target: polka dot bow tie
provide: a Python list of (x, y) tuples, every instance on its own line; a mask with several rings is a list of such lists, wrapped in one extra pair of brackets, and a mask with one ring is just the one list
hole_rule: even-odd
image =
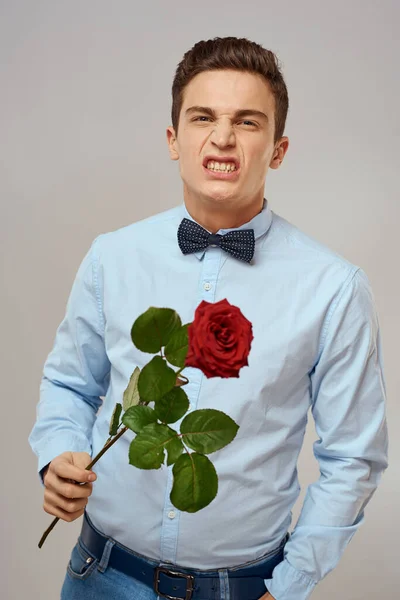
[(197, 223), (191, 220), (184, 218), (180, 224), (178, 230), (178, 243), (181, 250), (185, 255), (206, 249), (209, 246), (218, 246), (222, 249), (236, 258), (246, 262), (250, 262), (254, 254), (255, 244), (254, 229), (247, 229), (231, 231), (223, 235), (219, 234), (211, 234)]

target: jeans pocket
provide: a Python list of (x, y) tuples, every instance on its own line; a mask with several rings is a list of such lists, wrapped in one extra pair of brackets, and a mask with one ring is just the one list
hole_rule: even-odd
[(70, 559), (67, 568), (68, 574), (74, 579), (85, 580), (96, 570), (99, 560), (90, 554), (79, 538), (72, 551)]

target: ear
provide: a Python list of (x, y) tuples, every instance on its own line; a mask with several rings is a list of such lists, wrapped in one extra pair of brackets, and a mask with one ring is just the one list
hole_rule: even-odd
[(278, 169), (281, 164), (288, 149), (289, 145), (289, 141), (288, 137), (283, 137), (277, 142), (269, 167), (272, 169)]
[(171, 160), (179, 160), (179, 154), (177, 138), (176, 137), (174, 128), (172, 126), (168, 126), (166, 131), (168, 147), (169, 147), (169, 152)]

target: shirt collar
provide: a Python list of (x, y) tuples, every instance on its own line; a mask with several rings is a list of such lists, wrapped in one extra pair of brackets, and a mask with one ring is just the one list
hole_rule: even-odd
[[(232, 231), (244, 229), (254, 229), (254, 234), (256, 240), (267, 233), (272, 223), (272, 211), (266, 198), (264, 198), (262, 210), (249, 221), (235, 228), (221, 229), (216, 232), (222, 235)], [(180, 207), (181, 211), (181, 218), (186, 218), (195, 222), (195, 219), (191, 216), (186, 207), (185, 202), (183, 202)], [(199, 260), (204, 256), (205, 250), (202, 250), (194, 253)]]

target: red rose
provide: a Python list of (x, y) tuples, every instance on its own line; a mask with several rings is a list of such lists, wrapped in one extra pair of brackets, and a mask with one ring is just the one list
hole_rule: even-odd
[(239, 372), (242, 367), (248, 365), (248, 356), (253, 338), (251, 322), (244, 317), (239, 308), (230, 304), (226, 298), (216, 303), (210, 303), (203, 300), (196, 309), (194, 321), (188, 326), (188, 336), (189, 346), (185, 366), (197, 367), (208, 377), (239, 377)]

